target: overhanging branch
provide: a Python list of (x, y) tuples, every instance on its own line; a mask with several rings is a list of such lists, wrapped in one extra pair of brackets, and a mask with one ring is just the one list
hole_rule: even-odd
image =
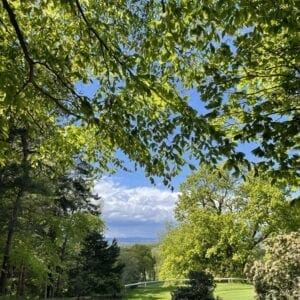
[(40, 86), (37, 83), (34, 79), (34, 67), (37, 63), (43, 66), (53, 74), (54, 74), (64, 87), (76, 97), (81, 98), (76, 92), (73, 88), (69, 82), (64, 81), (62, 77), (46, 63), (34, 61), (29, 52), (28, 47), (21, 29), (17, 21), (16, 15), (7, 0), (2, 0), (3, 6), (7, 12), (11, 23), (15, 31), (17, 38), (19, 42), (26, 61), (28, 65), (29, 69), (28, 79), (25, 82), (15, 96), (19, 95), (24, 88), (30, 83), (41, 93), (54, 102), (58, 107), (60, 109), (65, 113), (72, 115), (78, 118), (83, 118), (66, 107), (60, 102), (63, 100), (57, 98), (53, 96)]
[(22, 49), (25, 58), (27, 62), (29, 67), (29, 71), (28, 80), (26, 84), (32, 81), (34, 72), (34, 62), (32, 58), (30, 56), (24, 37), (16, 19), (16, 16), (13, 11), (7, 0), (2, 0), (3, 6), (4, 8), (7, 12), (9, 16), (10, 21), (12, 25), (13, 26)]
[(41, 93), (53, 101), (57, 106), (60, 109), (65, 113), (69, 115), (71, 115), (76, 117), (79, 119), (83, 119), (83, 117), (82, 116), (75, 113), (66, 107), (61, 103), (62, 99), (59, 99), (53, 96), (48, 92), (40, 86), (34, 81), (32, 83), (35, 88)]

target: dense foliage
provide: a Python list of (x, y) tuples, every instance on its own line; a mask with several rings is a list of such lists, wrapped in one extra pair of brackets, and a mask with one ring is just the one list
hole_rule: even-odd
[(118, 263), (118, 259), (120, 250), (115, 240), (113, 240), (110, 246), (101, 233), (97, 232), (92, 232), (85, 238), (82, 249), (76, 262), (76, 266), (69, 271), (69, 280), (68, 295), (73, 296), (109, 295), (111, 296), (119, 294), (121, 291), (121, 277), (123, 266), (122, 264)]
[(250, 280), (254, 283), (257, 299), (299, 299), (300, 293), (300, 231), (283, 235), (279, 235), (274, 238), (267, 239), (264, 246), (265, 252), (264, 258), (247, 267), (247, 274)]
[(134, 245), (121, 247), (120, 258), (120, 262), (124, 264), (124, 268), (122, 274), (122, 282), (125, 284), (138, 282), (140, 281), (155, 280), (156, 274), (155, 269), (156, 265), (156, 261), (151, 249), (155, 246), (151, 245), (135, 244)]
[[(171, 178), (193, 159), (217, 165), (220, 160), (224, 160), (224, 169), (235, 170), (235, 175), (251, 165), (242, 146), (247, 146), (254, 156), (256, 175), (260, 172), (271, 180), (295, 187), (299, 187), (299, 72), (299, 6), (296, 0), (230, 0), (170, 1), (124, 0), (108, 1), (86, 0), (56, 0), (22, 1), (0, 0), (0, 215), (0, 244), (1, 250), (0, 293), (35, 294), (62, 294), (69, 266), (74, 261), (69, 254), (80, 253), (82, 242), (88, 232), (103, 228), (98, 209), (91, 204), (90, 182), (74, 179), (74, 171), (79, 162), (91, 163), (93, 171), (101, 174), (128, 167), (120, 157), (125, 157), (144, 169), (151, 182), (156, 175), (163, 177), (163, 183), (171, 187)], [(234, 199), (226, 196), (226, 204), (207, 201), (208, 205), (191, 213), (183, 197), (176, 213), (181, 227), (171, 232), (168, 238), (181, 270), (189, 271), (195, 262), (200, 264), (215, 261), (219, 272), (229, 272), (238, 264), (238, 271), (251, 250), (274, 231), (285, 231), (286, 226), (292, 228), (298, 222), (292, 210), (288, 213), (282, 194), (268, 181), (250, 182), (239, 187), (242, 195), (234, 193), (241, 201), (223, 210)], [(188, 260), (182, 259), (183, 245), (188, 250)], [(191, 242), (182, 237), (192, 233), (196, 236)], [(204, 222), (211, 226), (206, 228), (202, 227)]]
[(228, 172), (221, 172), (217, 169), (212, 170), (208, 167), (204, 167), (197, 172), (188, 177), (185, 183), (181, 184), (181, 194), (175, 208), (175, 212), (178, 222), (176, 226), (167, 231), (160, 246), (161, 263), (159, 275), (163, 278), (184, 278), (190, 270), (204, 269), (210, 271), (216, 276), (222, 277), (243, 276), (243, 272), (246, 262), (260, 255), (261, 251), (261, 245), (266, 238), (280, 233), (293, 231), (298, 229), (300, 225), (299, 208), (291, 208), (282, 190), (271, 184), (269, 180), (248, 174), (246, 181), (238, 181), (230, 176)]
[[(91, 191), (92, 186), (88, 177), (89, 169), (87, 165), (81, 164), (74, 170), (58, 178), (51, 179), (45, 169), (37, 169), (15, 163), (0, 169), (1, 187), (0, 205), (1, 209), (0, 246), (1, 250), (0, 257), (1, 266), (0, 279), (1, 294), (16, 294), (21, 297), (28, 295), (44, 295), (48, 296), (61, 295), (67, 288), (67, 279), (68, 269), (74, 264), (74, 260), (78, 254), (85, 236), (91, 231), (103, 229), (103, 223), (100, 217), (100, 208), (95, 200), (100, 200)], [(23, 173), (26, 169), (26, 177), (20, 177)]]
[[(46, 0), (36, 2), (1, 0), (0, 45), (1, 52), (0, 123), (0, 164), (6, 164), (12, 157), (8, 140), (13, 127), (30, 128), (30, 134), (38, 134), (46, 138), (40, 140), (30, 160), (35, 164), (42, 158), (49, 161), (58, 160), (64, 165), (72, 162), (72, 154), (80, 152), (82, 158), (97, 162), (101, 171), (110, 169), (111, 163), (118, 168), (123, 163), (114, 156), (119, 148), (132, 160), (144, 168), (148, 176), (161, 175), (168, 185), (171, 178), (185, 163), (182, 153), (188, 151), (196, 158), (214, 163), (226, 157), (226, 167), (233, 168), (238, 172), (240, 164), (249, 165), (239, 145), (243, 142), (259, 160), (259, 167), (270, 169), (270, 176), (296, 185), (299, 175), (297, 167), (299, 140), (299, 39), (296, 28), (299, 21), (299, 7), (296, 0), (259, 0), (171, 1), (119, 0), (110, 2), (91, 0), (72, 1)], [(190, 94), (200, 99), (195, 108), (189, 104)], [(85, 92), (88, 84), (92, 91)]]
[(187, 275), (190, 280), (190, 287), (179, 287), (175, 289), (175, 290), (171, 292), (172, 300), (200, 300), (198, 299), (205, 300), (213, 300), (214, 298), (213, 293), (216, 286), (213, 276), (209, 273), (202, 271), (192, 271)]

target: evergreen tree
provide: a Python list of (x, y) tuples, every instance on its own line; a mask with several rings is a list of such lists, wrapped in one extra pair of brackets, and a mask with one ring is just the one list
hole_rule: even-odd
[(115, 239), (110, 246), (101, 233), (97, 232), (91, 232), (86, 238), (81, 252), (78, 259), (77, 266), (70, 271), (69, 278), (69, 294), (72, 295), (81, 296), (99, 294), (111, 294), (113, 295), (120, 292), (121, 288), (121, 277), (123, 265), (117, 262), (119, 256), (120, 250)]

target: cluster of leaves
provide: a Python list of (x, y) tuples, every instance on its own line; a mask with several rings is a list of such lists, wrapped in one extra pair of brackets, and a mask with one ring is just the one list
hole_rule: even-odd
[(299, 299), (300, 285), (299, 279), (300, 277), (300, 231), (288, 233), (290, 234), (279, 235), (274, 238), (266, 239), (264, 247), (265, 253), (263, 259), (258, 261), (255, 261), (253, 265), (247, 266), (247, 277), (253, 282), (258, 299)]
[(187, 275), (190, 280), (190, 287), (179, 287), (175, 289), (175, 290), (171, 292), (172, 300), (183, 300), (181, 299), (190, 300), (195, 300), (199, 299), (208, 300), (213, 300), (214, 298), (213, 293), (216, 286), (212, 274), (201, 271), (192, 271)]
[[(178, 7), (177, 16), (187, 37), (186, 45), (190, 50), (194, 64), (190, 66), (190, 72), (185, 78), (185, 83), (199, 91), (201, 99), (206, 103), (207, 112), (206, 117), (215, 127), (223, 130), (231, 145), (236, 141), (246, 144), (260, 160), (259, 165), (264, 168), (269, 167), (278, 173), (279, 177), (289, 177), (295, 184), (299, 175), (296, 165), (299, 158), (299, 58), (299, 38), (296, 31), (299, 10), (295, 1), (277, 1), (275, 5), (273, 1), (226, 1), (220, 0), (211, 2), (206, 1), (180, 2), (172, 5)], [(228, 156), (227, 167), (237, 166), (237, 161), (243, 161), (243, 153), (236, 153), (231, 155), (224, 150), (224, 154)], [(176, 23), (174, 9), (170, 9), (170, 14), (174, 16), (173, 22)]]
[(175, 208), (175, 215), (178, 221), (177, 225), (167, 231), (160, 246), (161, 263), (159, 275), (163, 278), (184, 278), (190, 270), (201, 269), (208, 270), (216, 276), (224, 277), (242, 276), (245, 264), (261, 254), (261, 245), (266, 238), (280, 233), (293, 231), (298, 229), (300, 225), (299, 208), (291, 208), (289, 202), (286, 198), (284, 192), (272, 184), (269, 180), (248, 174), (246, 182), (236, 180), (228, 173), (217, 169), (213, 170), (207, 166), (188, 177), (186, 182), (181, 185), (181, 193)]

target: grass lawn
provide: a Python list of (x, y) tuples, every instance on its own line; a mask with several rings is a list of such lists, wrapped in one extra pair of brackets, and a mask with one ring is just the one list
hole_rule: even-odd
[[(218, 283), (214, 294), (220, 296), (222, 300), (254, 300), (254, 291), (253, 286), (247, 284), (237, 283)], [(153, 286), (148, 286), (144, 288), (137, 288), (132, 290), (128, 290), (125, 296), (126, 300), (171, 300), (170, 292), (174, 289), (174, 286), (170, 286), (152, 285)], [(1, 297), (0, 295), (0, 300), (16, 300), (19, 298), (13, 297)], [(70, 298), (59, 298), (62, 299), (72, 299)]]
[(140, 299), (150, 300), (155, 299), (170, 299), (170, 291), (174, 288), (169, 286), (167, 287), (162, 286), (158, 285), (154, 285), (144, 288), (138, 288), (130, 290), (126, 293), (125, 298), (129, 300)]
[[(214, 294), (220, 296), (224, 300), (254, 300), (254, 290), (252, 286), (247, 284), (237, 283), (218, 283)], [(153, 286), (149, 286), (145, 288), (138, 288), (127, 292), (125, 299), (130, 300), (152, 300), (156, 299), (163, 300), (171, 300), (170, 292), (174, 287)]]
[(240, 283), (218, 283), (215, 291), (215, 295), (219, 296), (224, 300), (253, 300), (254, 298), (254, 289), (252, 285)]

